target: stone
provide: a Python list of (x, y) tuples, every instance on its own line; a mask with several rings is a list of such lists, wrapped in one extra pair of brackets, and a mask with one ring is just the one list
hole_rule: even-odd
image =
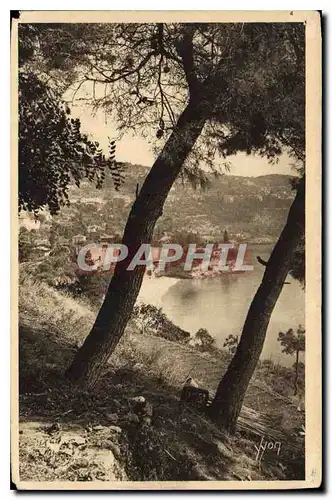
[(105, 472), (103, 479), (104, 481), (117, 480), (115, 470), (116, 460), (112, 450), (108, 449), (91, 449), (89, 457), (90, 464), (93, 463), (100, 469)]
[[(195, 381), (191, 382), (187, 381), (183, 387), (181, 394), (180, 400), (182, 401), (198, 407), (206, 407), (208, 403), (209, 399), (209, 391), (205, 389), (197, 387)], [(194, 379), (188, 379), (190, 381)]]
[(112, 432), (119, 434), (123, 432), (122, 431), (121, 427), (112, 425), (107, 428)]
[(58, 423), (51, 424), (53, 425), (43, 427), (42, 430), (45, 430), (43, 431), (49, 434), (52, 434), (60, 431), (61, 429), (61, 427), (59, 423)]
[(95, 431), (102, 431), (106, 429), (107, 429), (107, 427), (100, 425), (96, 425), (98, 426), (94, 426), (93, 429)]
[(113, 467), (115, 463), (115, 457), (112, 451), (113, 450), (109, 450), (109, 454), (108, 457), (110, 466)]
[(136, 397), (132, 397), (131, 400), (132, 401), (135, 403), (137, 403), (141, 405), (145, 404), (146, 402), (146, 400), (144, 396), (134, 396)]
[(116, 459), (119, 459), (121, 456), (121, 452), (119, 446), (114, 443), (110, 441), (108, 444), (108, 447), (112, 452)]
[(131, 407), (132, 411), (140, 417), (140, 418), (146, 415), (146, 411), (149, 406), (149, 404), (143, 396), (137, 396), (133, 398), (131, 398)]
[(112, 423), (116, 423), (119, 419), (118, 415), (115, 413), (109, 413), (105, 415), (107, 416), (106, 417), (108, 421)]
[(229, 448), (224, 445), (224, 444), (219, 441), (216, 443), (218, 451), (220, 453), (225, 457), (228, 458), (233, 458), (233, 451)]
[(75, 459), (74, 465), (78, 467), (89, 467), (90, 462), (89, 461), (87, 458), (83, 457), (76, 460)]
[(62, 435), (62, 443), (72, 443), (73, 445), (80, 446), (86, 444), (86, 440), (84, 437), (77, 433), (73, 432), (67, 432)]

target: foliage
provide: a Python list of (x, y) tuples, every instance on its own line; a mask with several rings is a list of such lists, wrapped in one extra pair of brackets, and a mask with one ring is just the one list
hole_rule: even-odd
[[(240, 94), (234, 89), (236, 102), (234, 106), (229, 126), (233, 131), (220, 146), (220, 151), (225, 155), (233, 154), (242, 150), (248, 154), (255, 152), (271, 160), (276, 159), (285, 147), (295, 160), (300, 162), (304, 161), (305, 140), (304, 127), (304, 112), (305, 108), (304, 99), (304, 32), (303, 27), (290, 25), (276, 30), (272, 24), (261, 29), (268, 31), (267, 39), (258, 39), (257, 59), (249, 62), (245, 69), (239, 76)], [(269, 53), (269, 64), (265, 63)], [(272, 49), (274, 42), (277, 47)]]
[(227, 348), (229, 353), (230, 354), (234, 354), (237, 348), (239, 341), (239, 336), (237, 335), (230, 334), (225, 340), (223, 344), (223, 347)]
[(290, 272), (291, 276), (295, 279), (299, 281), (304, 287), (305, 283), (305, 238), (303, 238), (303, 240), (301, 244), (298, 248), (294, 253), (293, 258), (292, 268)]
[(20, 60), (21, 66), (19, 72), (19, 210), (28, 210), (36, 212), (46, 206), (53, 215), (58, 212), (61, 205), (68, 204), (68, 185), (74, 181), (78, 187), (81, 180), (85, 178), (96, 183), (96, 187), (100, 188), (105, 177), (105, 169), (109, 168), (114, 178), (115, 185), (118, 189), (123, 179), (122, 174), (115, 161), (115, 142), (109, 139), (109, 157), (105, 156), (98, 143), (90, 140), (86, 134), (82, 134), (80, 120), (71, 118), (71, 111), (68, 105), (63, 102), (57, 88), (52, 87), (46, 79), (31, 63), (35, 50), (33, 35), (28, 25), (23, 34), (20, 26)]
[(157, 330), (162, 327), (166, 319), (166, 315), (163, 313), (161, 308), (158, 308), (150, 304), (141, 304), (135, 306), (133, 311), (133, 315), (135, 319), (135, 322), (139, 329), (139, 333), (146, 334), (144, 333), (150, 334), (153, 330)]
[[(70, 107), (63, 107), (60, 102), (50, 97), (50, 89), (33, 73), (19, 75), (19, 209), (36, 211), (40, 208), (48, 207), (52, 215), (57, 213), (61, 204), (68, 204), (68, 186), (73, 180), (78, 187), (83, 177), (96, 182), (96, 187), (100, 188), (104, 179), (106, 167), (113, 168), (114, 161), (115, 145), (114, 141), (110, 141), (110, 155), (107, 159), (95, 142), (89, 140), (87, 136), (81, 133), (79, 119), (70, 119)], [(117, 188), (120, 183), (120, 177), (116, 176)]]
[(84, 297), (88, 299), (92, 306), (100, 306), (104, 296), (107, 290), (110, 280), (110, 276), (98, 273), (93, 273), (87, 274), (78, 275), (69, 283), (64, 282), (58, 284), (57, 289), (64, 290), (69, 293), (75, 297)]
[(291, 328), (285, 332), (279, 332), (278, 336), (278, 340), (282, 347), (282, 352), (292, 355), (293, 354), (300, 351), (305, 351), (305, 329), (300, 324), (296, 332)]
[(291, 355), (296, 354), (296, 361), (294, 365), (295, 372), (294, 387), (294, 395), (297, 395), (298, 389), (298, 381), (299, 377), (304, 378), (303, 362), (299, 362), (299, 354), (301, 351), (305, 351), (305, 330), (301, 324), (298, 328), (295, 334), (294, 329), (289, 329), (286, 333), (282, 332), (279, 332), (278, 339), (282, 347), (282, 352), (286, 353)]
[(199, 340), (201, 344), (201, 347), (205, 350), (211, 347), (215, 343), (215, 339), (209, 334), (208, 330), (204, 328), (200, 328), (195, 334), (195, 338)]
[(173, 324), (162, 311), (162, 308), (158, 308), (150, 304), (136, 304), (132, 314), (133, 321), (136, 327), (138, 327), (140, 333), (145, 334), (150, 334), (164, 338), (173, 341), (181, 341), (185, 342), (190, 339), (190, 334)]
[(31, 256), (34, 246), (34, 242), (30, 232), (25, 228), (21, 226), (19, 233), (19, 262), (25, 262), (30, 260)]
[(38, 53), (44, 64), (44, 71), (52, 81), (66, 82), (68, 97), (83, 100), (94, 109), (100, 108), (116, 120), (120, 130), (133, 130), (151, 138), (155, 136), (155, 146), (158, 152), (174, 129), (178, 118), (189, 99), (200, 102), (199, 112), (205, 115), (207, 122), (200, 139), (181, 172), (194, 184), (207, 185), (208, 179), (200, 167), (203, 162), (215, 173), (228, 166), (218, 155), (228, 156), (242, 150), (249, 154), (254, 152), (275, 160), (285, 148), (301, 163), (304, 157), (304, 26), (299, 23), (170, 23), (114, 24), (77, 24), (37, 25), (33, 26), (38, 42)]

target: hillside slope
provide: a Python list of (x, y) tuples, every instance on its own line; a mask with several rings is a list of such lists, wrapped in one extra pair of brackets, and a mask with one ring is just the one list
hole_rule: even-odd
[[(182, 384), (189, 373), (212, 392), (226, 367), (227, 356), (215, 357), (164, 339), (136, 334), (130, 327), (111, 360), (100, 383), (90, 392), (77, 391), (68, 386), (63, 377), (64, 371), (89, 329), (95, 313), (83, 301), (78, 302), (26, 276), (20, 288), (20, 437), (21, 479), (30, 480), (103, 480), (248, 480), (299, 479), (304, 477), (304, 441), (299, 432), (304, 417), (292, 400), (276, 392), (276, 386), (286, 385), (287, 370), (263, 362), (256, 372), (245, 401), (246, 406), (251, 408), (253, 421), (262, 413), (269, 416), (271, 424), (283, 437), (279, 455), (274, 448), (257, 461), (257, 449), (261, 438), (249, 428), (240, 430), (231, 438), (218, 429), (198, 410), (180, 403), (178, 395)], [(137, 396), (143, 397), (153, 408), (152, 425), (142, 425), (133, 408), (133, 398)]]

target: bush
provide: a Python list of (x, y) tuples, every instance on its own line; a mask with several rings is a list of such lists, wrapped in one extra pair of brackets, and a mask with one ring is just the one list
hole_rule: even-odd
[(19, 233), (19, 262), (26, 262), (30, 260), (34, 249), (33, 242), (31, 236), (29, 232), (26, 228), (22, 227), (21, 226)]
[(239, 337), (236, 335), (234, 335), (230, 334), (225, 340), (223, 346), (224, 347), (228, 349), (229, 354), (231, 354), (233, 355), (236, 351), (239, 341)]
[(190, 333), (173, 324), (162, 311), (162, 308), (158, 308), (150, 304), (139, 304), (134, 307), (132, 319), (140, 334), (148, 334), (158, 336), (172, 341), (187, 342), (190, 337)]
[(195, 334), (195, 338), (200, 342), (200, 346), (203, 350), (207, 350), (213, 346), (215, 342), (215, 339), (209, 334), (208, 330), (204, 328), (200, 328)]
[(92, 306), (97, 306), (101, 306), (100, 305), (109, 285), (110, 276), (106, 275), (96, 274), (89, 275), (84, 275), (76, 276), (76, 279), (70, 283), (57, 286), (75, 297), (84, 297), (88, 299)]

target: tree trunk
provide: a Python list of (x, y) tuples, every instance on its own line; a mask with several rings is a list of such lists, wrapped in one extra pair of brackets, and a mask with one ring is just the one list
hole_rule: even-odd
[(273, 310), (283, 287), (284, 282), (291, 268), (293, 255), (303, 236), (304, 232), (305, 200), (304, 178), (299, 185), (297, 193), (290, 209), (286, 224), (273, 250), (266, 267), (262, 282), (257, 291), (249, 309), (243, 329), (240, 341), (235, 354), (225, 374), (220, 382), (214, 399), (211, 406), (211, 416), (218, 424), (230, 432), (234, 432), (236, 424), (250, 380), (256, 367), (263, 347), (267, 329)]
[(147, 244), (151, 242), (155, 225), (158, 219), (162, 214), (164, 203), (171, 188), (178, 175), (185, 160), (192, 149), (203, 128), (205, 121), (194, 102), (190, 101), (181, 115), (174, 130), (151, 169), (131, 209), (124, 232), (122, 243), (128, 247), (128, 256), (124, 261), (117, 263), (113, 276), (104, 300), (93, 327), (65, 375), (74, 383), (83, 387), (92, 387), (100, 376), (103, 367), (114, 350), (124, 332), (125, 328), (130, 317), (141, 286), (146, 266), (139, 265), (132, 271), (127, 271), (127, 266), (142, 243)]
[(298, 371), (299, 355), (299, 351), (297, 348), (296, 353), (295, 371), (294, 389), (294, 395), (297, 395), (298, 389)]

